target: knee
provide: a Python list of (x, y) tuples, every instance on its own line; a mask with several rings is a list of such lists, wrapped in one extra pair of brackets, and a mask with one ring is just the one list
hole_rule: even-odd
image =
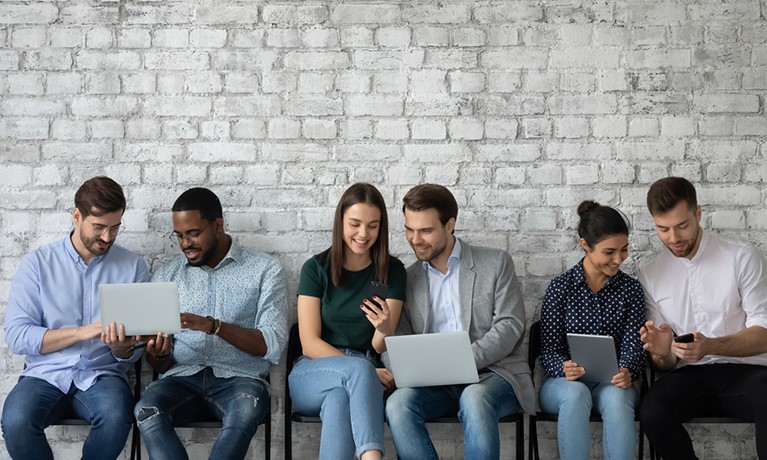
[[(232, 402), (232, 406), (231, 417), (225, 416), (225, 425), (233, 427), (246, 427), (250, 430), (254, 431), (263, 420), (267, 412), (270, 401), (268, 395), (264, 400), (263, 396), (246, 392), (241, 392)], [(227, 423), (229, 418), (232, 418), (231, 423)]]
[(663, 417), (664, 415), (668, 414), (669, 408), (653, 395), (651, 390), (641, 401), (639, 409), (640, 420), (642, 424), (648, 427), (654, 426), (656, 421)]
[(140, 429), (141, 428), (151, 424), (160, 422), (161, 416), (160, 418), (161, 413), (160, 409), (156, 406), (149, 404), (143, 404), (143, 400), (138, 402), (134, 409), (134, 416)]
[(604, 417), (624, 415), (629, 416), (633, 418), (636, 398), (633, 388), (625, 389), (618, 388), (611, 385), (600, 394), (599, 401), (599, 408), (600, 412)]
[(464, 413), (481, 416), (495, 414), (496, 402), (493, 398), (478, 385), (468, 385), (461, 394), (459, 401), (459, 412)]
[(560, 407), (563, 406), (575, 408), (576, 407), (584, 408), (590, 410), (592, 406), (592, 399), (591, 392), (585, 384), (575, 381), (566, 381), (558, 395), (558, 400)]
[(336, 413), (348, 414), (350, 411), (349, 395), (345, 389), (339, 387), (333, 389), (327, 393), (322, 403), (320, 411), (320, 417), (324, 420), (328, 417), (336, 417), (336, 415), (330, 415)]
[(3, 435), (6, 440), (11, 440), (18, 436), (25, 431), (33, 428), (33, 420), (26, 411), (8, 411), (4, 410), (0, 424), (2, 428)]
[(395, 391), (390, 395), (386, 402), (385, 411), (386, 419), (390, 424), (396, 424), (400, 421), (409, 417), (415, 411), (414, 394), (414, 390), (409, 388), (402, 388)]

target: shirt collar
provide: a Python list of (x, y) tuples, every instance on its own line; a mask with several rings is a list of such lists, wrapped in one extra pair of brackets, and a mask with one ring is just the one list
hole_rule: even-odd
[[(460, 263), (461, 257), (461, 244), (459, 239), (455, 237), (455, 243), (450, 255), (448, 259), (448, 272), (453, 267)], [(429, 261), (423, 261), (422, 263), (424, 270), (428, 273), (430, 268), (432, 268)]]

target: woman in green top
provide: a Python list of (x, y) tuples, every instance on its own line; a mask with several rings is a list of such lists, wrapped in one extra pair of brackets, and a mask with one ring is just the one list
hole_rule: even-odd
[[(388, 223), (386, 206), (380, 192), (370, 184), (356, 183), (345, 191), (336, 208), (331, 248), (307, 260), (302, 269), (298, 293), (298, 315), (299, 331), (304, 355), (297, 360), (289, 378), (290, 393), (296, 410), (306, 415), (320, 415), (323, 421), (321, 437), (320, 460), (353, 459), (355, 455), (362, 460), (380, 459), (384, 451), (384, 423), (383, 390), (393, 388), (393, 377), (389, 371), (379, 366), (376, 355), (385, 351), (384, 337), (394, 333), (405, 296), (406, 272), (402, 263), (388, 253)], [(372, 301), (368, 298), (371, 280), (389, 285), (387, 300), (374, 296)]]

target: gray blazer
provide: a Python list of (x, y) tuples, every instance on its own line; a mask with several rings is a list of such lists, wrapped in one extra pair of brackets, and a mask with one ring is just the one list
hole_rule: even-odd
[[(534, 388), (529, 367), (522, 348), (526, 322), (521, 286), (516, 276), (512, 259), (507, 252), (496, 249), (472, 246), (461, 240), (461, 251), (459, 289), (462, 325), (469, 333), (477, 369), (488, 369), (503, 377), (511, 384), (524, 411), (533, 415), (536, 409)], [(408, 279), (406, 299), (396, 333), (400, 335), (427, 333), (430, 311), (428, 278), (420, 260), (407, 268)]]

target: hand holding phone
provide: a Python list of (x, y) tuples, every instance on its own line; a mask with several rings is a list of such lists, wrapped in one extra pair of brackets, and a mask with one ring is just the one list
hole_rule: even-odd
[(674, 337), (674, 342), (679, 343), (689, 343), (694, 341), (694, 337), (693, 333), (689, 333)]
[[(380, 308), (382, 308), (380, 304), (374, 300), (374, 297), (377, 297), (385, 301), (388, 291), (388, 285), (381, 283), (377, 281), (373, 280), (370, 284), (368, 292), (366, 298), (371, 302)], [(363, 301), (362, 306), (370, 311), (370, 306), (369, 308)]]

